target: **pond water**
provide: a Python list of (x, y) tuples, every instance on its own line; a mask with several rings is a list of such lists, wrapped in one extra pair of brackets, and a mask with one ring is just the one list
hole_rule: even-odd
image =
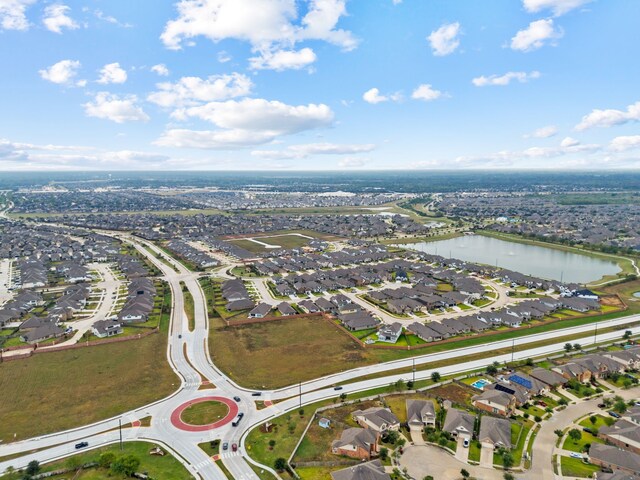
[(640, 291), (638, 292), (633, 293), (633, 296), (637, 298), (640, 298)]
[[(566, 282), (587, 283), (597, 280), (606, 275), (614, 275), (621, 270), (615, 262), (540, 246), (514, 242), (478, 235), (468, 235), (451, 239), (438, 241), (399, 245), (398, 246), (450, 258), (455, 258), (471, 262), (491, 265), (500, 267), (541, 278), (559, 280)], [(640, 291), (636, 295), (640, 296)]]

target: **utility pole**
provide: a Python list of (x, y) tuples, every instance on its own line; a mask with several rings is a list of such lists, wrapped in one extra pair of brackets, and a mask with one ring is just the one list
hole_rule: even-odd
[(514, 357), (515, 343), (515, 339), (516, 338), (512, 339), (512, 345), (511, 360), (512, 364), (514, 361)]
[(412, 382), (413, 380), (414, 387), (415, 389), (415, 358), (412, 358), (412, 362), (413, 364), (412, 369), (413, 377)]
[(597, 333), (598, 325), (597, 321), (595, 325), (594, 338), (594, 346), (596, 345), (597, 341)]
[(122, 426), (121, 419), (119, 419), (119, 431), (120, 447), (121, 451), (123, 450), (123, 446), (122, 431)]
[(299, 408), (301, 408), (301, 401), (302, 395), (301, 382), (299, 382)]

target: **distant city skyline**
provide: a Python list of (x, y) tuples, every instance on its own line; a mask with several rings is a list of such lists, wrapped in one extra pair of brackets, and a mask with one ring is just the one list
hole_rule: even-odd
[(91, 170), (202, 170), (577, 169), (640, 169), (640, 94), (638, 90), (640, 42), (637, 32), (640, 3), (634, 0), (494, 0), (487, 2), (440, 0), (186, 0), (166, 2), (107, 0), (0, 0), (0, 58), (5, 68), (0, 84), (0, 171)]

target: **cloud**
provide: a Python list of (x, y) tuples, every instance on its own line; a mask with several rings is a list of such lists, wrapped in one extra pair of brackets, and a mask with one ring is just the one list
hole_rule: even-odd
[(56, 63), (45, 69), (39, 71), (41, 78), (50, 82), (63, 85), (70, 84), (72, 79), (76, 76), (81, 65), (80, 61), (74, 60), (63, 60)]
[(151, 67), (150, 70), (160, 76), (167, 76), (170, 74), (169, 70), (166, 66), (165, 64), (158, 64)]
[(338, 168), (357, 168), (365, 166), (370, 160), (366, 158), (356, 157), (345, 157), (338, 162)]
[(287, 147), (285, 150), (256, 150), (250, 153), (254, 156), (271, 159), (301, 159), (316, 155), (340, 155), (366, 153), (373, 151), (377, 146), (373, 144), (343, 144), (321, 143), (314, 143), (312, 144), (295, 145)]
[(100, 70), (100, 78), (96, 81), (101, 84), (112, 84), (110, 83), (120, 84), (125, 83), (127, 79), (127, 72), (121, 68), (120, 63), (116, 62), (115, 63), (107, 64)]
[(137, 103), (139, 99), (134, 95), (128, 95), (120, 96), (104, 92), (100, 92), (96, 94), (93, 102), (89, 102), (83, 105), (87, 116), (110, 120), (119, 123), (123, 123), (131, 121), (148, 121), (149, 117)]
[(511, 39), (511, 49), (526, 52), (532, 51), (538, 49), (547, 44), (554, 45), (554, 40), (561, 38), (563, 36), (563, 32), (561, 28), (555, 29), (553, 19), (541, 19), (530, 23), (526, 29), (518, 31), (515, 36)]
[(233, 73), (222, 75), (212, 75), (205, 79), (198, 77), (184, 77), (175, 83), (166, 82), (157, 84), (158, 91), (152, 93), (148, 96), (147, 100), (163, 107), (173, 107), (194, 106), (200, 103), (225, 100), (248, 95), (254, 86), (251, 81), (245, 74)]
[(553, 125), (548, 125), (550, 126), (545, 126), (540, 128), (529, 134), (524, 135), (524, 138), (547, 138), (557, 135), (558, 131), (557, 127)]
[(217, 58), (218, 62), (222, 63), (226, 63), (230, 61), (232, 59), (231, 55), (227, 54), (229, 53), (225, 51), (220, 51), (219, 53), (218, 51)]
[[(202, 36), (214, 42), (218, 42), (225, 39), (234, 39), (250, 43), (253, 51), (261, 55), (250, 59), (254, 69), (277, 67), (272, 69), (299, 68), (310, 63), (312, 50), (308, 49), (297, 51), (293, 48), (298, 42), (309, 40), (321, 40), (338, 46), (347, 51), (356, 48), (358, 42), (351, 32), (336, 27), (341, 17), (346, 16), (346, 0), (308, 0), (306, 14), (298, 21), (298, 2), (294, 0), (182, 0), (176, 4), (178, 14), (176, 18), (167, 22), (160, 38), (167, 48), (176, 50), (181, 49), (186, 40)], [(261, 12), (257, 16), (254, 12)]]
[(624, 151), (632, 149), (640, 148), (640, 135), (635, 135), (631, 136), (622, 136), (616, 137), (610, 142), (609, 149), (616, 151)]
[(46, 7), (44, 13), (45, 16), (43, 22), (46, 28), (50, 31), (61, 35), (63, 27), (71, 30), (78, 29), (79, 25), (70, 17), (66, 14), (71, 10), (68, 6), (61, 4), (54, 4)]
[(0, 28), (4, 30), (16, 30), (23, 31), (29, 29), (29, 23), (26, 17), (26, 10), (30, 5), (34, 4), (36, 0), (0, 0)]
[(277, 101), (245, 98), (239, 101), (211, 102), (204, 105), (182, 109), (174, 117), (179, 118), (198, 118), (215, 124), (220, 130), (210, 131), (196, 131), (181, 129), (174, 129), (166, 132), (156, 141), (156, 145), (167, 146), (205, 148), (236, 148), (267, 143), (280, 136), (293, 134), (308, 130), (329, 126), (333, 120), (333, 111), (325, 104), (314, 104), (293, 106)]
[(536, 71), (529, 72), (531, 73), (523, 72), (508, 72), (502, 75), (492, 75), (488, 77), (484, 76), (477, 77), (472, 79), (472, 83), (477, 87), (492, 86), (506, 86), (510, 84), (513, 79), (521, 83), (525, 83), (532, 79), (536, 79), (540, 77), (540, 72)]
[(130, 28), (133, 26), (128, 23), (122, 23), (116, 18), (110, 15), (106, 15), (102, 10), (97, 9), (94, 12), (95, 17), (102, 21), (124, 28)]
[(435, 100), (442, 97), (443, 93), (440, 91), (433, 89), (430, 84), (421, 84), (414, 90), (412, 94), (412, 98), (416, 100), (431, 101)]
[(551, 10), (555, 17), (560, 16), (572, 10), (590, 2), (592, 0), (523, 0), (523, 4), (526, 11), (530, 13), (537, 13), (546, 9)]
[(388, 95), (381, 95), (378, 88), (372, 88), (363, 94), (363, 99), (367, 102), (371, 104), (375, 104), (388, 101), (398, 101), (402, 100), (402, 93), (398, 92)]
[(257, 70), (266, 69), (278, 71), (282, 71), (288, 69), (292, 69), (297, 70), (305, 67), (315, 62), (317, 58), (315, 52), (310, 48), (304, 48), (298, 51), (292, 50), (278, 50), (274, 52), (269, 51), (261, 52), (260, 56), (249, 58), (250, 65), (250, 69)]
[(456, 22), (449, 24), (444, 24), (438, 29), (432, 32), (427, 38), (435, 56), (445, 56), (454, 52), (458, 47), (460, 42), (458, 38), (460, 31), (460, 24)]
[(398, 5), (402, 3), (402, 0), (392, 0), (393, 5)]
[(633, 104), (629, 105), (625, 111), (613, 109), (599, 110), (601, 109), (595, 109), (590, 113), (584, 116), (579, 124), (574, 128), (579, 131), (595, 127), (607, 127), (640, 121), (640, 101)]

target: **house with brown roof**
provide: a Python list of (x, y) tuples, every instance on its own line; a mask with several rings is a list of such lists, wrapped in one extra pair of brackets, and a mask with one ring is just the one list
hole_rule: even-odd
[(333, 442), (331, 448), (333, 454), (340, 455), (366, 460), (370, 459), (378, 454), (378, 442), (380, 437), (379, 433), (371, 429), (359, 428), (349, 428), (343, 431), (339, 439)]

